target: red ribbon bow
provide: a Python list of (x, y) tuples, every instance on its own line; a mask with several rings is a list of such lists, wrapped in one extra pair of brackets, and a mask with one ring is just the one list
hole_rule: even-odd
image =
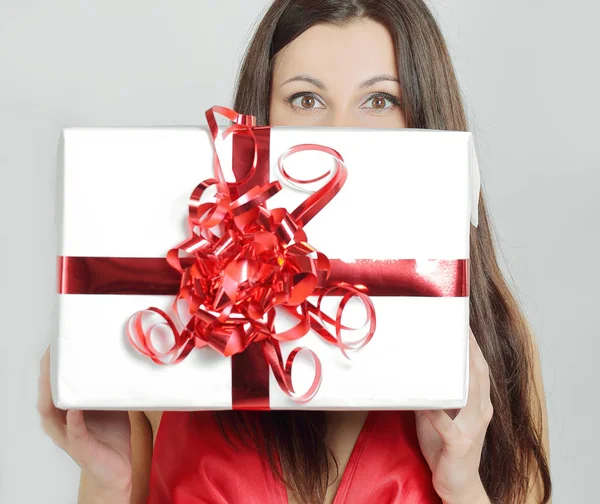
[[(222, 135), (223, 139), (233, 133), (251, 136), (254, 143), (252, 165), (241, 181), (226, 182), (215, 148), (215, 178), (206, 180), (197, 186), (190, 197), (188, 220), (191, 236), (166, 254), (168, 263), (181, 274), (180, 290), (172, 305), (175, 320), (158, 308), (153, 307), (134, 313), (129, 322), (127, 332), (129, 340), (138, 351), (160, 364), (181, 362), (194, 347), (209, 346), (226, 357), (243, 352), (253, 343), (261, 344), (264, 357), (283, 391), (297, 402), (307, 402), (316, 394), (321, 382), (321, 363), (315, 352), (303, 346), (293, 349), (284, 365), (279, 342), (299, 339), (312, 330), (330, 343), (337, 345), (347, 358), (347, 350), (360, 348), (369, 342), (375, 331), (375, 313), (373, 305), (364, 287), (343, 282), (326, 282), (330, 274), (330, 265), (327, 257), (307, 243), (304, 227), (340, 190), (348, 176), (342, 155), (329, 147), (312, 144), (297, 145), (282, 154), (278, 161), (279, 173), (282, 178), (296, 185), (315, 183), (327, 179), (323, 186), (290, 213), (284, 208), (268, 209), (265, 202), (282, 189), (280, 182), (272, 181), (242, 192), (241, 188), (255, 175), (259, 153), (255, 133), (255, 118), (223, 107), (211, 107), (206, 114), (214, 145), (220, 133), (213, 113), (218, 112), (234, 122)], [(329, 153), (336, 161), (336, 167), (317, 178), (302, 180), (291, 177), (284, 167), (284, 160), (295, 153), (308, 150)], [(342, 340), (342, 331), (353, 329), (341, 324), (343, 308), (355, 296), (363, 301), (367, 312), (367, 334), (357, 341), (348, 344)], [(315, 374), (311, 385), (305, 394), (295, 393), (291, 378), (293, 360), (302, 349), (308, 351), (315, 361)], [(156, 326), (167, 327), (174, 337), (173, 345), (166, 351), (160, 351), (152, 343), (152, 332)], [(275, 329), (276, 309), (284, 310), (298, 322), (292, 328), (278, 333)], [(321, 310), (322, 297), (332, 294), (342, 296), (335, 317), (330, 317)], [(146, 327), (144, 315), (159, 315), (162, 322)], [(181, 301), (187, 305), (187, 321), (183, 322), (179, 309)], [(315, 305), (307, 300), (310, 296), (319, 296)], [(332, 326), (336, 331), (331, 332), (326, 325)], [(211, 190), (215, 196), (207, 197)]]

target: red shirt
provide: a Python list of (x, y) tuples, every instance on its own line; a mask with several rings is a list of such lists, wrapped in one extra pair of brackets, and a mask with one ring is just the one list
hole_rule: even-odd
[[(268, 462), (256, 450), (236, 448), (227, 443), (221, 432), (212, 412), (198, 412), (193, 415), (185, 412), (164, 412), (156, 439), (151, 471), (149, 504), (288, 504), (286, 489), (273, 473)], [(334, 504), (438, 504), (442, 502), (433, 489), (430, 470), (419, 448), (413, 411), (371, 411), (368, 416), (353, 449), (336, 494)]]

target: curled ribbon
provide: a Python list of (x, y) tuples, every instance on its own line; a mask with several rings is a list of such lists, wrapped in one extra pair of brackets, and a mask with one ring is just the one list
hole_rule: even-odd
[[(283, 188), (278, 180), (241, 192), (239, 188), (252, 178), (257, 168), (258, 153), (254, 117), (240, 114), (223, 107), (212, 107), (206, 113), (215, 151), (215, 177), (199, 183), (190, 196), (188, 222), (191, 236), (167, 253), (167, 263), (181, 274), (180, 290), (172, 305), (174, 318), (154, 306), (137, 312), (129, 320), (127, 334), (132, 346), (158, 364), (177, 363), (184, 359), (194, 347), (201, 348), (208, 346), (227, 357), (242, 352), (253, 343), (259, 343), (265, 358), (282, 390), (297, 402), (308, 402), (316, 393), (321, 383), (322, 365), (316, 353), (307, 347), (295, 347), (284, 364), (279, 342), (297, 340), (312, 330), (326, 341), (339, 347), (343, 355), (348, 358), (347, 350), (355, 350), (367, 344), (375, 332), (375, 311), (365, 287), (338, 281), (322, 289), (330, 274), (330, 263), (325, 255), (308, 244), (304, 226), (339, 192), (347, 177), (347, 170), (341, 155), (329, 147), (313, 144), (296, 145), (282, 154), (278, 160), (279, 176), (296, 187), (326, 180), (321, 188), (313, 193), (290, 214), (285, 208), (267, 209), (266, 202)], [(216, 148), (219, 131), (214, 115), (216, 111), (234, 122), (223, 134), (224, 140), (231, 132), (250, 136), (255, 144), (251, 169), (241, 180), (230, 182), (225, 180)], [(292, 177), (284, 167), (285, 158), (306, 150), (326, 152), (336, 160), (335, 168), (313, 179), (303, 180)], [(341, 324), (343, 310), (352, 298), (358, 298), (366, 308), (365, 337), (350, 343), (343, 341), (342, 331), (360, 330)], [(295, 393), (291, 378), (294, 359), (303, 350), (311, 355), (315, 363), (315, 374), (311, 385), (304, 394)], [(152, 333), (158, 327), (166, 328), (173, 336), (173, 344), (166, 350), (159, 350), (152, 342)], [(276, 309), (283, 310), (295, 320), (295, 326), (279, 333), (275, 330)], [(322, 311), (323, 298), (329, 295), (342, 296), (334, 317)], [(144, 316), (160, 317), (160, 322), (150, 325), (144, 323)], [(310, 296), (319, 297), (315, 305), (307, 300)], [(181, 303), (187, 305), (187, 314), (180, 312)]]

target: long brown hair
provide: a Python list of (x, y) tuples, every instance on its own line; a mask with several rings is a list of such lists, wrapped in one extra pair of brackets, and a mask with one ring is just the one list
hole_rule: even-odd
[[(460, 91), (445, 41), (435, 20), (423, 0), (275, 0), (262, 19), (249, 46), (239, 74), (234, 104), (235, 111), (256, 116), (258, 124), (268, 125), (273, 57), (284, 47), (316, 23), (344, 24), (355, 19), (368, 18), (386, 26), (395, 41), (404, 116), (408, 127), (467, 131), (468, 127)], [(480, 466), (480, 475), (491, 502), (510, 503), (525, 502), (531, 473), (537, 469), (543, 482), (543, 504), (550, 499), (551, 483), (547, 457), (542, 442), (542, 426), (539, 402), (533, 382), (532, 334), (499, 268), (483, 196), (479, 203), (479, 227), (471, 229), (471, 271), (470, 324), (490, 368), (491, 394), (494, 414), (486, 434)], [(326, 442), (326, 424), (323, 412), (307, 411), (302, 412), (275, 411), (271, 412), (221, 412), (216, 414), (224, 433), (229, 426), (238, 439), (251, 439), (261, 450), (266, 450), (274, 471), (302, 503), (323, 503), (331, 474), (338, 471), (337, 464)]]

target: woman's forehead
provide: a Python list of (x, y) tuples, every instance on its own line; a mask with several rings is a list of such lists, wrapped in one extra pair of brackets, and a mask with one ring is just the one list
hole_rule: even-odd
[(273, 74), (274, 84), (279, 85), (297, 76), (308, 76), (319, 81), (326, 87), (342, 81), (348, 86), (358, 86), (368, 78), (379, 75), (390, 75), (397, 79), (397, 63), (393, 40), (387, 29), (383, 25), (367, 19), (349, 22), (342, 26), (330, 24), (318, 24), (308, 29), (279, 52), (275, 57)]

